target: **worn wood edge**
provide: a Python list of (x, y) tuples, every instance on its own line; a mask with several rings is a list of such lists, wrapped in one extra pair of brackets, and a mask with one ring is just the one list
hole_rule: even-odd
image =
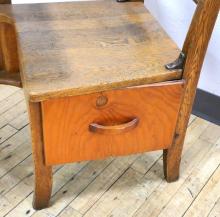
[(0, 0), (0, 4), (11, 4), (11, 0)]
[(1, 13), (0, 14), (0, 23), (5, 23), (13, 25), (15, 25), (15, 22), (13, 18), (5, 14)]
[(35, 172), (35, 188), (33, 200), (33, 208), (37, 210), (39, 210), (45, 208), (49, 206), (50, 199), (52, 188), (52, 167), (48, 166), (45, 165), (44, 152), (43, 139), (42, 118), (41, 103), (35, 103), (27, 102), (31, 130), (32, 140), (32, 148), (34, 164)]
[(19, 87), (21, 88), (22, 86), (21, 77), (20, 79), (20, 75), (19, 71), (18, 73), (8, 73), (4, 71), (0, 71), (0, 84), (9, 85)]
[[(117, 82), (109, 84), (103, 84), (86, 87), (82, 88), (83, 89), (77, 88), (69, 89), (53, 91), (45, 93), (43, 92), (41, 93), (37, 92), (39, 93), (32, 92), (28, 90), (28, 87), (24, 88), (25, 89), (26, 97), (28, 97), (28, 100), (32, 102), (38, 102), (47, 100), (55, 98), (82, 95), (100, 92), (119, 89), (126, 88), (134, 86), (149, 85), (154, 85), (162, 83), (173, 82), (175, 82), (181, 80), (182, 76), (182, 72), (180, 70), (177, 77), (176, 72), (173, 73), (173, 78), (171, 75), (169, 80), (165, 74), (164, 76), (164, 80), (160, 75), (160, 80), (156, 77), (150, 80), (147, 78), (133, 80), (121, 82)], [(25, 86), (25, 82), (23, 82), (24, 87)], [(22, 76), (23, 72), (22, 74), (21, 72), (21, 78)]]
[[(30, 87), (25, 84), (26, 82), (25, 73), (22, 72), (24, 67), (23, 68), (22, 63), (23, 62), (19, 61), (20, 75), (22, 83), (22, 85), (24, 88), (25, 94), (27, 99), (32, 102), (40, 102), (49, 99), (60, 97), (74, 96), (77, 95), (88, 94), (97, 92), (110, 90), (120, 88), (125, 88), (131, 86), (136, 86), (156, 83), (169, 81), (181, 79), (182, 77), (182, 71), (180, 70), (174, 70), (172, 74), (169, 75), (169, 78), (164, 72), (164, 75), (156, 76), (149, 79), (150, 78), (137, 78), (137, 79), (120, 82), (114, 82), (110, 84), (99, 84), (92, 86), (80, 88), (74, 88), (68, 87), (65, 89), (63, 88), (59, 90), (53, 91), (41, 92), (37, 90), (36, 91), (32, 91), (33, 87), (29, 88)], [(16, 20), (15, 20), (7, 14), (4, 14), (0, 13), (0, 22), (4, 23), (11, 24), (15, 30), (17, 36)], [(17, 37), (17, 45), (18, 59), (22, 59), (22, 49), (20, 48), (19, 37)]]

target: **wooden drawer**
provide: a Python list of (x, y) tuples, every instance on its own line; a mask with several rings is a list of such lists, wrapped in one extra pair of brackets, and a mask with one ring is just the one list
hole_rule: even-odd
[(129, 88), (85, 95), (54, 99), (49, 100), (42, 102), (42, 110), (45, 160), (46, 164), (50, 165), (84, 160), (101, 159), (110, 156), (124, 155), (167, 148), (171, 145), (179, 109), (183, 90), (183, 81), (171, 82)]

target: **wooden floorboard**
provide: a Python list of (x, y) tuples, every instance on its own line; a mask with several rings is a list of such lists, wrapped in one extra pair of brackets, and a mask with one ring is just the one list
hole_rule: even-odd
[(162, 159), (161, 151), (125, 157), (111, 158), (99, 161), (93, 161), (77, 163), (54, 167), (54, 182), (51, 203), (51, 207), (40, 211), (36, 211), (32, 208), (33, 186), (33, 168), (31, 151), (30, 134), (26, 107), (22, 90), (16, 88), (0, 85), (0, 217), (6, 216), (11, 217), (29, 216), (40, 217), (120, 217), (195, 217), (220, 217), (220, 126), (215, 125), (197, 117), (191, 116), (184, 147), (181, 168), (181, 175), (179, 181), (169, 184), (163, 180)]

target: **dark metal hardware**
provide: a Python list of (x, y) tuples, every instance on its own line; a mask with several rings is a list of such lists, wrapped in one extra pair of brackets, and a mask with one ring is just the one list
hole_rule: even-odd
[(165, 68), (171, 71), (172, 70), (183, 70), (185, 62), (186, 57), (184, 53), (182, 52), (181, 52), (178, 58), (179, 59), (177, 59), (173, 62), (166, 65), (165, 64)]
[(130, 0), (115, 0), (120, 3), (127, 2)]

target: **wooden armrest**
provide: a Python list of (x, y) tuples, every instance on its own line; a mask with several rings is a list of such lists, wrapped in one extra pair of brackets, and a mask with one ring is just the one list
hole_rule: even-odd
[(1, 72), (0, 70), (0, 84), (10, 85), (18, 87), (22, 87), (21, 79), (20, 77), (20, 73), (8, 73), (2, 70)]
[[(19, 61), (17, 47), (17, 40), (15, 27), (13, 23), (11, 18), (7, 16), (1, 14), (0, 17), (0, 84), (8, 84), (20, 87), (21, 86), (20, 82), (19, 67)], [(0, 1), (1, 3), (6, 1)], [(9, 5), (3, 5), (5, 6), (3, 7), (7, 6)]]
[(11, 0), (0, 0), (0, 4), (11, 4)]

